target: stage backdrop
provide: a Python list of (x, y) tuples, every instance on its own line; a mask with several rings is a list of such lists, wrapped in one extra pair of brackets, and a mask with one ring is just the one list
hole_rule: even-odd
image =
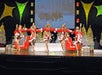
[(45, 26), (47, 21), (48, 22), (52, 25), (50, 26), (57, 28), (55, 27), (59, 28), (61, 27), (61, 25), (65, 23), (67, 27), (67, 28), (74, 29), (75, 25), (75, 0), (35, 0), (35, 22), (38, 28), (46, 27)]
[[(34, 16), (34, 11), (33, 13), (33, 14), (31, 14), (31, 10), (35, 11), (34, 10), (34, 4), (34, 0), (0, 0), (0, 27), (1, 25), (0, 30), (0, 36), (5, 36), (5, 39), (4, 37), (0, 37), (1, 38), (0, 43), (2, 43), (11, 44), (12, 42), (12, 41), (14, 34), (13, 33), (15, 29), (16, 25), (16, 24), (20, 24), (24, 27), (25, 27), (29, 28), (31, 25), (33, 21), (34, 23), (34, 17), (33, 19)], [(31, 3), (32, 1), (33, 3)]]
[[(84, 35), (86, 42), (86, 44), (91, 44), (89, 45), (94, 44), (94, 48), (102, 49), (102, 0), (76, 0), (76, 5), (75, 3), (76, 7), (76, 21), (78, 21), (80, 22), (78, 23), (76, 22), (76, 25), (81, 25), (79, 23), (81, 23), (82, 27), (82, 31)], [(93, 40), (93, 44), (92, 42)]]
[(13, 33), (16, 24), (22, 24), (22, 26), (29, 28), (31, 26), (32, 22), (35, 22), (38, 28), (44, 27), (46, 23), (47, 22), (51, 23), (52, 27), (61, 27), (61, 24), (66, 23), (67, 27), (70, 28), (74, 29), (75, 26), (81, 26), (85, 41), (84, 39), (83, 43), (84, 41), (85, 45), (89, 45), (93, 44), (95, 48), (102, 48), (102, 13), (102, 0), (9, 0), (11, 1), (5, 0), (0, 0), (0, 43), (10, 44), (12, 43), (12, 39), (14, 35)]

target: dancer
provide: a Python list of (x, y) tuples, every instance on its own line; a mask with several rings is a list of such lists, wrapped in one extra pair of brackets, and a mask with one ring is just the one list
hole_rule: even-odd
[(66, 31), (65, 33), (66, 27), (66, 25), (64, 23), (61, 28), (61, 32), (59, 37), (58, 38), (59, 42), (60, 41), (63, 52), (64, 54), (65, 44), (65, 35)]
[(77, 25), (76, 28), (74, 32), (75, 36), (75, 38), (74, 45), (78, 43), (81, 43), (82, 45), (82, 33), (79, 27)]
[(57, 28), (57, 32), (60, 32), (60, 36), (58, 38), (59, 42), (60, 41), (62, 49), (63, 49), (63, 53), (64, 53), (65, 47), (65, 43), (66, 33), (71, 33), (72, 31), (73, 30), (69, 30), (66, 26), (66, 24), (62, 24), (62, 27), (58, 29)]
[(19, 45), (20, 40), (19, 36), (20, 36), (18, 28), (18, 24), (16, 24), (16, 27), (14, 31), (14, 47), (18, 50), (20, 50)]
[(24, 36), (23, 32), (25, 31), (22, 27), (22, 25), (19, 25), (18, 28), (19, 37), (21, 40)]
[(31, 32), (29, 43), (30, 41), (31, 47), (32, 45), (32, 49), (34, 52), (34, 48), (36, 37), (36, 31), (35, 33), (36, 25), (35, 27), (34, 22), (30, 28), (30, 34)]
[(16, 27), (14, 31), (14, 37), (16, 40), (19, 35), (18, 24), (16, 24)]
[(75, 45), (77, 52), (77, 54), (80, 54), (80, 52), (82, 45), (82, 34), (81, 30), (77, 25), (74, 32), (73, 32), (75, 35), (74, 45)]
[(31, 33), (29, 43), (30, 41), (33, 51), (35, 50), (34, 47), (36, 39), (36, 27), (34, 23), (33, 23), (29, 30), (30, 32)]
[(46, 48), (47, 52), (49, 52), (48, 43), (50, 39), (51, 41), (51, 32), (50, 34), (51, 29), (51, 26), (48, 22), (45, 27), (44, 29), (43, 27), (44, 35), (44, 42), (45, 40)]
[(35, 48), (34, 48), (36, 40), (36, 34), (37, 36), (36, 32), (42, 32), (42, 29), (36, 29), (36, 25), (33, 23), (31, 27), (29, 27), (31, 28), (27, 30), (31, 32), (29, 33), (31, 33), (29, 42), (31, 43), (33, 53), (35, 50)]
[(17, 24), (16, 23), (16, 28), (14, 32), (14, 45), (16, 46), (14, 46), (19, 52), (20, 50), (20, 45), (19, 45), (20, 43), (20, 39), (24, 37), (24, 36), (22, 32), (22, 26)]

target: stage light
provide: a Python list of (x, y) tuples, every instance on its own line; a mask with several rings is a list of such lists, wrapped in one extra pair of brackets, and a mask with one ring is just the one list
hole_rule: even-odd
[(79, 23), (80, 21), (80, 19), (78, 17), (76, 20), (76, 23)]
[(76, 10), (76, 14), (79, 15), (79, 10)]
[[(76, 16), (80, 14), (80, 10), (77, 8), (81, 5), (80, 4), (79, 2), (76, 2)], [(80, 21), (79, 17), (76, 17), (76, 23), (79, 23)]]
[(30, 21), (31, 23), (34, 22), (34, 18), (30, 18)]
[(31, 12), (31, 15), (35, 14), (34, 13), (32, 9), (30, 12)]
[(34, 5), (33, 1), (32, 3), (31, 1), (31, 7), (35, 6)]
[(79, 7), (80, 3), (78, 2), (76, 2), (76, 7)]

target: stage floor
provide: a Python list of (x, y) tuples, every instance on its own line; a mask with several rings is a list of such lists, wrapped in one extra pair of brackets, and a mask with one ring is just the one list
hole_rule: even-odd
[(46, 51), (40, 51), (30, 52), (26, 50), (16, 51), (18, 50), (12, 50), (8, 51), (4, 50), (0, 50), (0, 54), (11, 55), (27, 55), (40, 56), (93, 56), (98, 57), (96, 56), (101, 57), (102, 57), (102, 51), (100, 50), (94, 50), (94, 52), (93, 53), (87, 52), (81, 53), (83, 52), (76, 53), (78, 52), (72, 51), (67, 52), (63, 53), (62, 51), (52, 51), (47, 53)]
[(101, 57), (102, 57), (102, 50), (100, 49), (94, 49), (94, 51), (92, 52), (90, 52), (89, 48), (86, 48), (83, 52), (82, 50), (80, 51), (69, 51), (71, 50), (67, 51), (65, 49), (64, 54), (62, 49), (60, 43), (55, 44), (57, 43), (49, 43), (49, 52), (46, 52), (45, 44), (43, 43), (36, 43), (35, 46), (35, 51), (32, 51), (32, 47), (30, 46), (28, 50), (22, 50), (18, 51), (18, 50), (12, 48), (8, 49), (7, 49), (4, 47), (0, 47), (0, 54), (15, 55), (26, 55), (41, 56), (89, 56), (93, 57), (91, 56), (98, 57), (96, 56)]

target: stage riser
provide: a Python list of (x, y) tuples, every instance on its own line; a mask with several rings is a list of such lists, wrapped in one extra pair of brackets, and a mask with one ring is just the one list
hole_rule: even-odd
[(102, 71), (101, 66), (102, 66), (101, 62), (102, 64), (102, 58), (98, 57), (69, 57), (53, 56), (24, 56), (8, 55), (1, 55), (0, 58), (0, 62), (1, 60), (0, 65), (1, 65), (0, 68), (2, 68), (4, 70), (25, 70), (29, 71), (32, 70), (36, 71), (34, 70), (45, 71), (60, 71), (58, 72), (62, 71), (60, 72), (68, 71), (73, 72), (71, 71), (75, 72), (78, 71), (76, 72), (84, 71), (88, 72), (95, 71)]

